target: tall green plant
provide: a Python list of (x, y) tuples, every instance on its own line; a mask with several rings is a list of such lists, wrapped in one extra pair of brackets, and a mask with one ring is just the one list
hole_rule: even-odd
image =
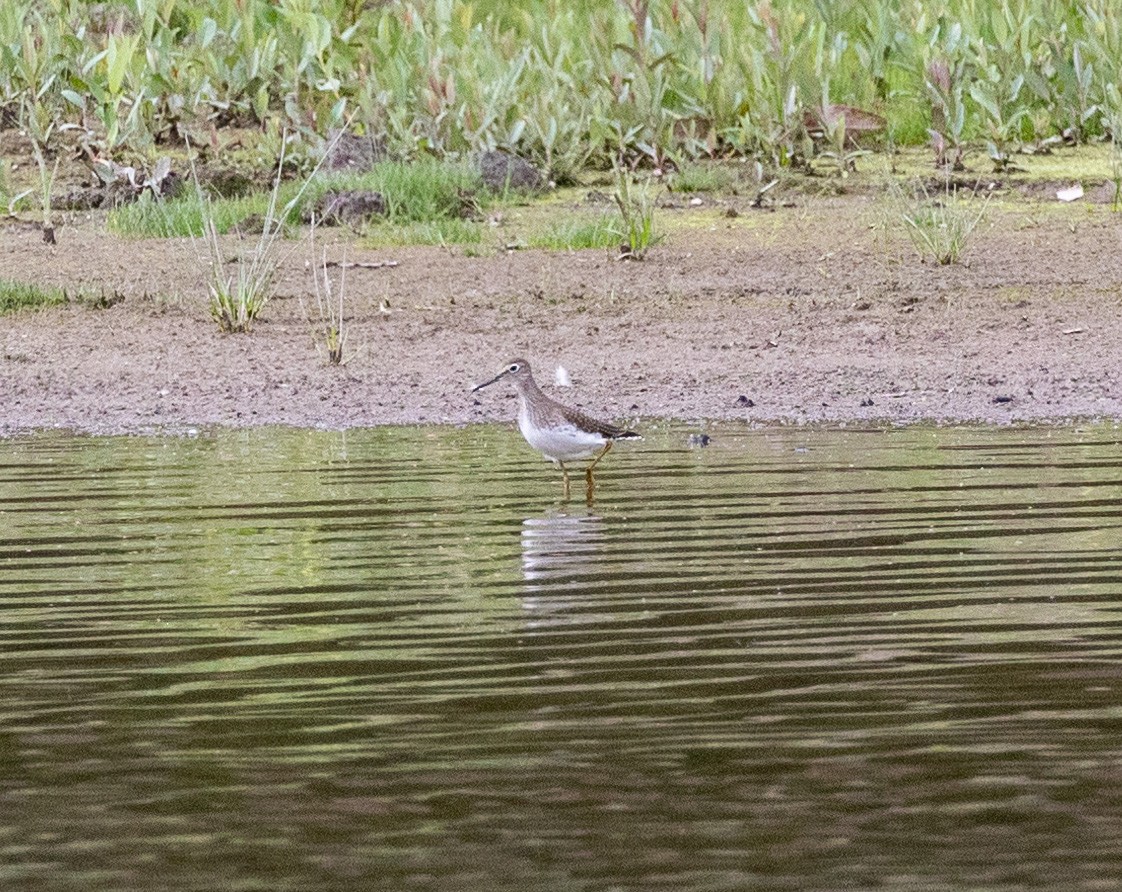
[(280, 241), (288, 219), (301, 200), (318, 171), (318, 166), (303, 183), (295, 196), (278, 212), (278, 203), (285, 160), (283, 141), (276, 174), (267, 210), (262, 223), (262, 230), (251, 251), (238, 253), (234, 261), (236, 269), (232, 275), (226, 271), (226, 260), (209, 197), (205, 195), (196, 175), (194, 179), (197, 195), (204, 210), (203, 233), (202, 237), (207, 250), (208, 270), (208, 286), (211, 314), (221, 331), (231, 333), (250, 332), (253, 323), (273, 296), (274, 284), (281, 261)]
[(1112, 208), (1115, 212), (1122, 211), (1122, 92), (1116, 84), (1110, 84), (1106, 90), (1107, 125), (1111, 141), (1111, 178), (1113, 185)]
[(650, 248), (661, 239), (655, 229), (658, 187), (652, 184), (650, 180), (638, 183), (630, 170), (620, 166), (616, 172), (616, 188), (614, 196), (619, 213), (619, 227), (616, 234), (622, 239), (621, 256), (631, 259), (642, 260)]
[(313, 141), (356, 111), (365, 129), (401, 158), (428, 154), (462, 156), (497, 146), (535, 157), (564, 179), (588, 164), (608, 169), (620, 150), (654, 164), (736, 153), (783, 165), (802, 163), (815, 152), (805, 129), (806, 114), (825, 104), (848, 105), (885, 115), (893, 140), (921, 140), (934, 130), (952, 161), (980, 139), (1001, 164), (1024, 137), (1038, 139), (1063, 131), (1080, 140), (1101, 133), (1107, 86), (1122, 81), (1122, 8), (1112, 0), (744, 0), (526, 0), (516, 5), (492, 0), (403, 0), (390, 4), (348, 0), (140, 0), (111, 4), (56, 0), (8, 0), (0, 5), (0, 114), (26, 100), (55, 108), (56, 127), (89, 126), (89, 144), (102, 154), (143, 150), (158, 137), (202, 122), (256, 124), (277, 120)]

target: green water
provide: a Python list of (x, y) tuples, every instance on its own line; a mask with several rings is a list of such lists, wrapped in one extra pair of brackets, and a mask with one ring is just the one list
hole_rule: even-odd
[(605, 458), (593, 504), (560, 502), (560, 476), (507, 428), (214, 432), (192, 437), (97, 438), (44, 435), (0, 442), (0, 889), (730, 890), (1115, 888), (1122, 876), (1122, 457), (1117, 428), (856, 431), (713, 429), (709, 448), (687, 448), (684, 428), (648, 427), (646, 439)]

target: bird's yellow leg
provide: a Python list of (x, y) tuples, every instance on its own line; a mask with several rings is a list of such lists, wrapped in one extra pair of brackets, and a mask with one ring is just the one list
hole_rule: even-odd
[(596, 465), (611, 448), (614, 442), (608, 439), (603, 448), (596, 456), (586, 470), (586, 495), (588, 504), (591, 506), (593, 501), (594, 483), (593, 470)]
[(567, 499), (570, 497), (570, 481), (568, 469), (565, 466), (564, 462), (558, 462), (563, 472), (564, 492), (564, 498)]
[(607, 440), (603, 448), (596, 456), (586, 470), (586, 478), (589, 485), (592, 485), (592, 476), (593, 470), (596, 465), (611, 449), (613, 444), (613, 440)]

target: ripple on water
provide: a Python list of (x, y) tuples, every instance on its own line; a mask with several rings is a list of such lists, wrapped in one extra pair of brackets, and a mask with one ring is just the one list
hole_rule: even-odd
[(644, 441), (605, 460), (594, 504), (559, 503), (560, 478), (507, 428), (219, 432), (190, 439), (39, 436), (0, 442), (0, 737), (6, 771), (0, 783), (0, 882), (7, 888), (257, 888), (636, 888), (1096, 888), (1122, 874), (1120, 636), (1122, 457), (1113, 428), (1037, 430), (711, 430), (707, 449), (686, 449), (686, 430), (653, 426)]

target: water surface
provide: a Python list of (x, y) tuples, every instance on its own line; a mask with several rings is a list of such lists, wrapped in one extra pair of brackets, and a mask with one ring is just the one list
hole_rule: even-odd
[(709, 448), (687, 449), (684, 428), (658, 428), (604, 460), (594, 503), (560, 503), (560, 476), (507, 428), (215, 432), (191, 437), (96, 438), (44, 435), (0, 442), (0, 889), (375, 889), (429, 890), (1112, 888), (1122, 874), (1122, 453), (1114, 426), (1060, 429), (836, 431), (715, 428)]

